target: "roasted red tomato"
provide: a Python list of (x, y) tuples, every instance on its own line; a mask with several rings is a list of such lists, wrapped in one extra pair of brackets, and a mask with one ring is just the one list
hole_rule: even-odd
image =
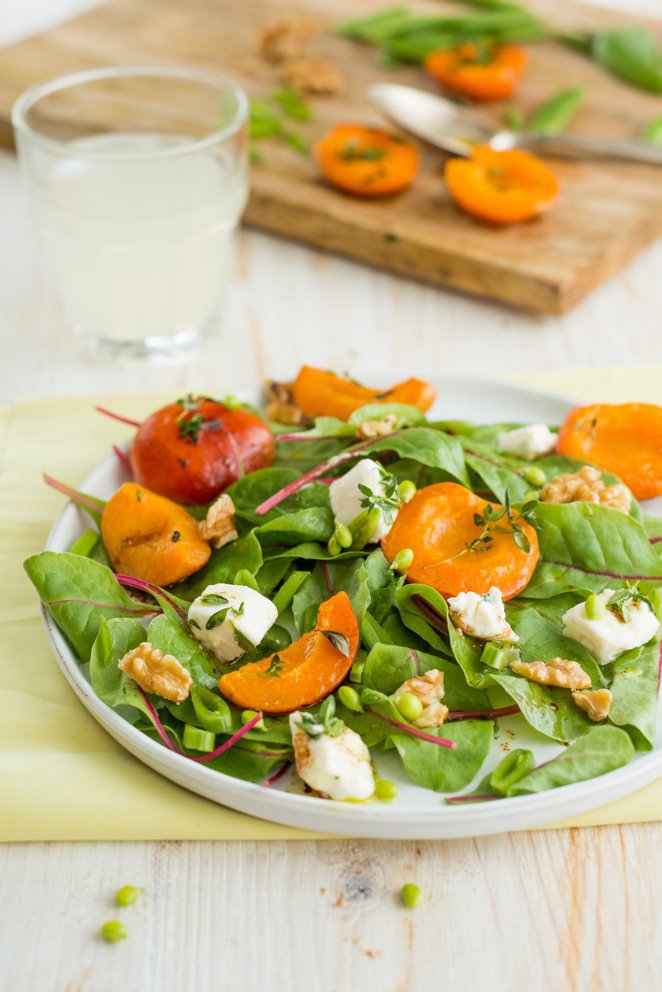
[(187, 397), (156, 411), (141, 424), (132, 444), (130, 459), (136, 482), (180, 504), (191, 505), (206, 504), (244, 474), (270, 465), (274, 458), (274, 441), (270, 430), (262, 420), (246, 410), (227, 407), (218, 401), (203, 397)]

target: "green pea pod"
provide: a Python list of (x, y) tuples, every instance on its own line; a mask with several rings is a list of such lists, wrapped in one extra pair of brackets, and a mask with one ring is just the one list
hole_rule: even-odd
[(200, 686), (194, 686), (191, 690), (191, 700), (196, 719), (196, 724), (208, 731), (215, 733), (230, 733), (232, 729), (232, 721), (230, 709), (225, 700), (208, 689)]
[(641, 139), (648, 144), (658, 147), (662, 147), (662, 114), (645, 125), (641, 133)]
[(536, 133), (552, 135), (557, 134), (563, 131), (584, 101), (584, 91), (578, 87), (572, 87), (560, 91), (539, 106), (534, 113), (529, 123), (529, 130)]
[(272, 653), (284, 650), (292, 643), (290, 634), (282, 625), (275, 624), (267, 633), (260, 644), (260, 652)]
[(504, 757), (495, 768), (490, 777), (490, 787), (500, 795), (506, 795), (507, 791), (535, 767), (535, 759), (533, 753), (526, 749), (516, 749)]
[(380, 520), (381, 516), (381, 511), (377, 506), (363, 511), (351, 523), (349, 528), (353, 538), (352, 544), (352, 548), (360, 550), (367, 544)]
[(593, 35), (591, 49), (594, 58), (605, 68), (613, 74), (639, 88), (658, 93), (662, 92), (662, 53), (653, 34), (644, 27), (631, 27), (600, 32)]

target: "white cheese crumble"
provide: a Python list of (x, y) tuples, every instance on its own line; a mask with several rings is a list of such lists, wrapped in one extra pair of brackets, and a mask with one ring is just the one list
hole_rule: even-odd
[(234, 661), (246, 652), (239, 642), (236, 633), (256, 647), (277, 619), (278, 611), (271, 601), (250, 587), (223, 583), (208, 585), (202, 594), (193, 601), (188, 612), (188, 621), (192, 632), (198, 641), (222, 662)]
[[(660, 626), (656, 616), (645, 601), (631, 601), (627, 603), (628, 621), (623, 621), (612, 611), (608, 609), (603, 617), (595, 620), (588, 619), (585, 603), (581, 603), (570, 609), (563, 615), (564, 635), (578, 642), (588, 649), (597, 662), (602, 665), (609, 663), (623, 653), (641, 646), (649, 641), (657, 632)], [(606, 589), (599, 595), (606, 604), (614, 594), (614, 590)]]
[[(302, 715), (298, 710), (289, 715), (297, 773), (310, 788), (337, 800), (364, 800), (373, 795), (375, 786), (369, 751), (359, 734), (345, 726), (338, 736), (330, 736), (319, 724), (319, 736), (310, 736), (301, 726)], [(310, 727), (317, 734), (318, 724)]]
[(506, 619), (504, 604), (501, 591), (493, 585), (487, 594), (481, 595), (471, 591), (463, 592), (447, 600), (451, 618), (456, 627), (471, 636), (484, 640), (497, 640), (516, 644), (519, 639)]
[(531, 460), (550, 453), (555, 449), (558, 436), (544, 424), (532, 424), (506, 432), (498, 434), (497, 445), (498, 449), (524, 459)]
[[(365, 508), (361, 505), (367, 496), (359, 490), (359, 485), (365, 486), (376, 496), (385, 497), (385, 476), (388, 477), (381, 465), (372, 459), (367, 458), (359, 461), (347, 473), (330, 484), (329, 491), (331, 507), (337, 520), (348, 527)], [(377, 543), (389, 532), (397, 514), (397, 507), (388, 512), (388, 520), (382, 511), (378, 522), (369, 538), (367, 543)]]

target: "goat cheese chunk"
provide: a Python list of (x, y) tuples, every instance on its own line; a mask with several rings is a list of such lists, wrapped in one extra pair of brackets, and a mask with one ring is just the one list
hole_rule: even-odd
[[(359, 460), (347, 473), (330, 484), (329, 491), (331, 507), (337, 520), (348, 527), (366, 507), (361, 505), (367, 494), (358, 489), (360, 485), (364, 486), (376, 497), (386, 498), (386, 485), (389, 480), (389, 475), (380, 464), (370, 458)], [(382, 510), (378, 521), (367, 543), (377, 543), (388, 533), (397, 515), (397, 505), (385, 512)], [(395, 499), (397, 499), (397, 488), (394, 484)]]
[(369, 751), (362, 739), (356, 732), (345, 726), (337, 736), (330, 736), (321, 725), (309, 725), (312, 735), (302, 728), (302, 712), (296, 711), (289, 715), (297, 774), (311, 789), (324, 794), (335, 800), (364, 800), (373, 795), (375, 786)]
[[(607, 664), (625, 652), (644, 645), (657, 633), (660, 625), (655, 615), (646, 602), (636, 600), (627, 602), (627, 620), (622, 620), (614, 611), (607, 609), (605, 615), (595, 620), (588, 619), (585, 602), (569, 609), (563, 616), (564, 635), (582, 644), (601, 666)], [(605, 589), (600, 595), (606, 605), (614, 594), (614, 590)]]
[(487, 594), (481, 595), (471, 591), (463, 592), (448, 600), (450, 615), (455, 626), (464, 633), (482, 640), (497, 640), (509, 643), (517, 643), (519, 638), (506, 619), (504, 604), (501, 591), (493, 585)]
[(555, 449), (558, 435), (550, 430), (546, 424), (532, 424), (506, 432), (500, 433), (497, 440), (498, 449), (524, 459), (531, 460), (549, 454)]
[(188, 620), (192, 633), (201, 644), (222, 662), (232, 662), (245, 654), (245, 648), (241, 646), (240, 640), (245, 638), (252, 646), (257, 646), (277, 619), (278, 611), (271, 601), (250, 587), (223, 583), (208, 585), (202, 594), (193, 601), (188, 612)]

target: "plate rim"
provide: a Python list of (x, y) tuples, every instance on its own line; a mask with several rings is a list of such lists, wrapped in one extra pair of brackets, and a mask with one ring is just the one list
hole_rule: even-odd
[[(376, 802), (347, 803), (272, 789), (215, 771), (172, 751), (140, 731), (96, 695), (78, 663), (74, 653), (46, 607), (40, 603), (41, 618), (58, 667), (80, 701), (101, 727), (143, 764), (182, 787), (220, 805), (280, 825), (328, 834), (380, 839), (441, 839), (478, 836), (552, 824), (555, 820), (584, 813), (629, 795), (662, 776), (662, 747), (638, 754), (633, 762), (596, 778), (530, 795), (464, 806), (444, 805), (441, 793), (439, 807), (413, 810)], [(478, 376), (446, 375), (428, 377), (436, 384), (450, 380), (457, 384), (496, 386), (517, 394), (541, 397), (569, 406), (579, 402), (576, 397), (511, 381)], [(43, 550), (61, 551), (57, 536), (71, 513), (79, 511), (69, 500), (53, 522)], [(80, 483), (81, 487), (116, 461), (112, 452), (95, 465)], [(255, 391), (255, 386), (237, 388), (236, 393)]]

